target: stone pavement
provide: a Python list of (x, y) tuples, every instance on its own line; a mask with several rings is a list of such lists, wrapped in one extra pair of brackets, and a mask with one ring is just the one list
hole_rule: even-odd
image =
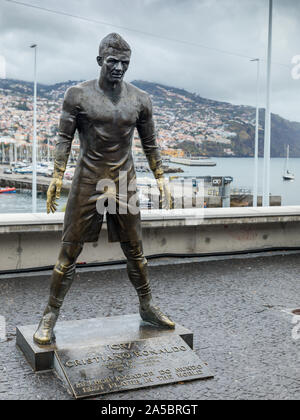
[[(195, 350), (199, 357), (208, 364), (216, 376), (213, 380), (184, 383), (106, 395), (98, 398), (102, 400), (118, 400), (216, 399), (300, 399), (300, 325), (297, 333), (297, 324), (292, 323), (293, 317), (287, 310), (300, 308), (300, 254), (289, 254), (251, 258), (195, 260), (178, 263), (166, 262), (161, 265), (150, 263), (150, 272), (155, 300), (176, 321), (194, 331)], [(71, 399), (64, 386), (52, 372), (35, 374), (15, 345), (15, 326), (37, 323), (45, 304), (49, 286), (48, 275), (35, 275), (4, 279), (0, 277), (0, 315), (5, 317), (7, 324), (7, 341), (0, 343), (0, 400), (11, 399)], [(125, 267), (113, 269), (104, 269), (93, 272), (80, 272), (63, 306), (61, 320), (81, 319), (133, 313), (137, 313), (137, 298), (127, 278)], [(291, 334), (294, 328), (294, 339)]]

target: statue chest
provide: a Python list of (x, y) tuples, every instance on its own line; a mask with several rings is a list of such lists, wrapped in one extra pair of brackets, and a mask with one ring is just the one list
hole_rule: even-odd
[(128, 96), (121, 96), (118, 101), (114, 101), (104, 95), (94, 95), (85, 100), (82, 105), (82, 109), (78, 116), (79, 120), (83, 123), (85, 122), (91, 125), (104, 128), (115, 131), (134, 127), (138, 118), (139, 112), (139, 108), (135, 98)]

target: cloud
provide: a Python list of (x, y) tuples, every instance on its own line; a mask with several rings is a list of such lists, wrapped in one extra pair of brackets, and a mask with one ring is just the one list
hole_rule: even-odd
[[(7, 77), (28, 80), (32, 80), (33, 68), (33, 52), (28, 47), (33, 41), (39, 44), (39, 80), (44, 83), (50, 83), (67, 80), (79, 80), (97, 77), (99, 69), (95, 60), (100, 40), (110, 32), (117, 31), (131, 44), (133, 51), (132, 61), (127, 80), (142, 79), (180, 87), (200, 94), (205, 97), (243, 104), (255, 105), (256, 65), (243, 56), (266, 58), (267, 44), (268, 0), (110, 0), (88, 0), (84, 2), (77, 0), (43, 2), (39, 0), (23, 0), (35, 5), (109, 23), (123, 28), (89, 22), (70, 17), (49, 13), (0, 0), (0, 55), (5, 56)], [(298, 24), (300, 17), (300, 3), (296, 0), (274, 0), (274, 13), (273, 61), (284, 65), (273, 64), (272, 85), (272, 111), (287, 118), (300, 121), (297, 104), (299, 96), (300, 80), (296, 81), (291, 78), (291, 58), (300, 53), (300, 29)], [(264, 106), (265, 94), (266, 62), (262, 62), (260, 103)], [(221, 50), (243, 55), (239, 56), (221, 53)], [(150, 37), (147, 32), (156, 35)], [(134, 31), (125, 30), (131, 27)]]

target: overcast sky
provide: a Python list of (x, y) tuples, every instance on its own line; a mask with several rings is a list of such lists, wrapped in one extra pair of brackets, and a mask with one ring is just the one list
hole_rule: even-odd
[[(85, 80), (98, 77), (99, 69), (95, 60), (100, 40), (110, 32), (118, 32), (129, 42), (133, 50), (131, 66), (126, 77), (129, 82), (135, 79), (157, 82), (186, 89), (200, 94), (205, 97), (240, 104), (255, 105), (256, 64), (250, 62), (248, 58), (221, 53), (217, 49), (251, 57), (260, 57), (265, 60), (267, 54), (268, 0), (63, 0), (23, 0), (23, 2), (109, 23), (113, 26), (70, 18), (0, 0), (0, 55), (6, 56), (6, 77), (32, 81), (33, 67), (33, 51), (27, 47), (33, 42), (39, 44), (38, 71), (39, 81), (45, 83), (61, 82), (67, 80)], [(300, 121), (300, 80), (293, 80), (291, 73), (293, 56), (300, 55), (300, 0), (274, 0), (272, 103), (272, 111), (291, 120)], [(260, 106), (265, 105), (265, 94), (266, 62), (262, 62)], [(112, 25), (134, 29), (135, 31), (117, 28)], [(187, 43), (172, 41), (164, 38), (178, 39)], [(137, 31), (148, 32), (157, 36), (150, 36)]]

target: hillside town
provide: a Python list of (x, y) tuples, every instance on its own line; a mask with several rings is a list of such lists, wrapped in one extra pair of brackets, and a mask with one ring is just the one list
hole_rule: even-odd
[[(235, 156), (233, 141), (237, 136), (236, 125), (250, 125), (254, 128), (253, 112), (246, 107), (237, 107), (230, 104), (205, 100), (187, 92), (146, 82), (132, 82), (138, 87), (148, 91), (152, 100), (157, 133), (157, 139), (163, 155), (173, 157), (182, 157), (188, 155), (208, 156), (207, 155)], [(25, 157), (29, 155), (32, 138), (32, 117), (33, 105), (31, 84), (20, 81), (6, 81), (6, 84), (0, 83), (0, 140), (2, 144), (1, 155), (8, 155), (10, 145), (14, 143), (16, 152)], [(68, 82), (51, 86), (39, 86), (37, 107), (38, 111), (37, 126), (39, 152), (41, 157), (53, 152), (64, 93), (67, 88), (78, 82)], [(138, 155), (142, 152), (140, 143), (136, 132), (134, 143), (134, 153)], [(75, 138), (73, 145), (75, 154), (79, 147), (78, 138)], [(243, 135), (248, 136), (246, 128)], [(235, 124), (234, 131), (231, 123)]]

